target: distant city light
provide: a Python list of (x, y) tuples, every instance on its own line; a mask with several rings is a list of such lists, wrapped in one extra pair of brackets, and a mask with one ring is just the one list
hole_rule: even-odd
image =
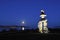
[(22, 30), (24, 30), (24, 27), (22, 27)]

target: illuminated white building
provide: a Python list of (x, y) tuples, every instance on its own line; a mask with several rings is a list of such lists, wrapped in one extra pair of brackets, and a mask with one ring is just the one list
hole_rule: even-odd
[(43, 10), (41, 10), (40, 18), (41, 16), (41, 18), (38, 24), (39, 32), (42, 33), (48, 33), (47, 23), (47, 19), (45, 18), (46, 16)]

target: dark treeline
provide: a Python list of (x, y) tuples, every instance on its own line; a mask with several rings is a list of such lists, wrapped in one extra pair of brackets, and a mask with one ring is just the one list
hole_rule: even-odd
[(19, 33), (17, 32), (24, 33), (29, 33), (38, 32), (38, 29), (34, 30), (35, 29), (27, 29), (23, 30), (11, 29), (8, 31), (7, 32), (4, 28), (0, 33), (5, 33), (10, 32), (14, 33), (13, 32)]

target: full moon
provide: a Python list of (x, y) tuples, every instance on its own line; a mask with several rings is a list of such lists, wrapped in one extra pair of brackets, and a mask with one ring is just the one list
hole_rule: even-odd
[(22, 21), (22, 25), (23, 24), (26, 22)]

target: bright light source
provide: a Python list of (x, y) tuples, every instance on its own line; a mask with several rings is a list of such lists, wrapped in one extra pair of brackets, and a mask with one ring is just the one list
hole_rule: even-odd
[(22, 30), (24, 30), (24, 27), (22, 27)]
[(40, 11), (44, 13), (44, 10), (42, 10)]
[(22, 21), (22, 25), (23, 24), (26, 22)]

